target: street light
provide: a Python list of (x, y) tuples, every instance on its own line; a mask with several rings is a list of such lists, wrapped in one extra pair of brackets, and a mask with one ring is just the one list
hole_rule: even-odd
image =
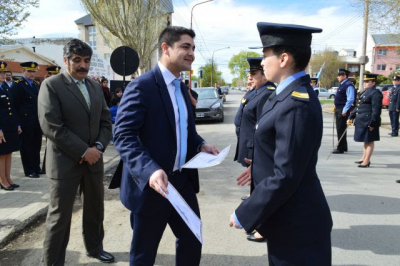
[[(192, 23), (193, 15), (193, 11), (194, 7), (198, 6), (198, 5), (213, 1), (214, 0), (209, 0), (205, 1), (198, 3), (193, 6), (191, 10), (191, 14), (190, 29), (192, 29)], [(191, 76), (192, 71), (190, 71), (189, 74), (189, 86), (191, 89)]]
[(221, 48), (213, 51), (212, 55), (211, 66), (211, 88), (213, 85), (213, 60), (214, 54), (217, 50), (218, 51), (225, 49), (229, 49), (231, 47), (223, 47), (225, 48)]

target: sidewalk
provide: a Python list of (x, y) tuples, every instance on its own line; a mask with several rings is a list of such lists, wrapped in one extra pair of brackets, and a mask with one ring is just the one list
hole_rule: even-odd
[[(49, 183), (46, 175), (43, 175), (39, 178), (29, 178), (24, 176), (21, 160), (19, 152), (13, 152), (11, 176), (14, 182), (21, 186), (13, 191), (0, 190), (0, 248), (10, 239), (36, 220), (46, 214), (48, 205), (49, 193)], [(103, 156), (104, 156), (104, 167), (105, 173), (117, 162), (119, 161), (119, 156), (113, 145), (109, 145)], [(42, 145), (41, 157), (43, 160), (45, 144), (45, 140), (43, 138)]]

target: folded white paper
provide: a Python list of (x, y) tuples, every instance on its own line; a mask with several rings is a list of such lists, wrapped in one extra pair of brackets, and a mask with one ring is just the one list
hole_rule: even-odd
[(225, 159), (228, 154), (230, 149), (230, 145), (228, 146), (222, 150), (220, 152), (218, 155), (208, 154), (210, 153), (201, 152), (196, 155), (192, 159), (182, 166), (182, 168), (205, 168), (214, 166), (219, 164)]

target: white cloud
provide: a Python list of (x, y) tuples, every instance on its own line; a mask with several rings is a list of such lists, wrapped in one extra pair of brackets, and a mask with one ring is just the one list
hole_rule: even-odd
[(341, 8), (337, 6), (333, 6), (331, 7), (323, 8), (319, 10), (318, 9), (317, 15), (320, 16), (327, 16), (332, 15), (332, 14), (340, 9)]

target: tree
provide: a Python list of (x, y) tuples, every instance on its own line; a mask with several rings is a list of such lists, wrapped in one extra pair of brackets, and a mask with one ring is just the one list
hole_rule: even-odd
[(247, 78), (246, 72), (245, 70), (249, 68), (249, 66), (247, 60), (248, 57), (260, 57), (260, 54), (255, 52), (249, 51), (242, 51), (238, 54), (233, 56), (230, 60), (228, 66), (231, 72), (231, 74), (236, 76), (240, 79), (242, 80), (246, 80)]
[(39, 0), (1, 0), (0, 9), (0, 38), (5, 39), (9, 36), (17, 34), (17, 29), (21, 28), (24, 21), (26, 21), (30, 14), (28, 10), (29, 7), (39, 7)]
[[(212, 69), (211, 63), (208, 63), (204, 66), (200, 67), (201, 70), (203, 70), (202, 86), (205, 87), (212, 87), (215, 85), (211, 84), (211, 67)], [(216, 82), (223, 84), (225, 84), (225, 81), (221, 78), (222, 74), (219, 70), (218, 72), (218, 65), (214, 63), (213, 66), (213, 80), (214, 84)]]
[(335, 51), (327, 49), (313, 56), (310, 61), (310, 66), (311, 70), (310, 76), (313, 77), (317, 74), (324, 63), (325, 63), (322, 73), (319, 80), (320, 87), (325, 87), (329, 88), (333, 82), (337, 81), (337, 72), (338, 68), (345, 68), (345, 63)]
[(140, 59), (139, 70), (139, 74), (144, 73), (151, 59), (153, 52), (157, 50), (158, 46), (158, 37), (162, 30), (168, 25), (169, 17), (162, 5), (160, 0), (80, 0), (88, 12), (90, 13), (106, 43), (113, 49), (121, 45), (128, 46), (137, 51)]
[[(397, 35), (400, 34), (400, 0), (369, 0), (369, 28), (373, 31), (384, 33)], [(364, 11), (365, 0), (353, 0), (353, 5), (357, 8), (362, 12)], [(397, 40), (400, 40), (400, 36), (397, 36)]]

